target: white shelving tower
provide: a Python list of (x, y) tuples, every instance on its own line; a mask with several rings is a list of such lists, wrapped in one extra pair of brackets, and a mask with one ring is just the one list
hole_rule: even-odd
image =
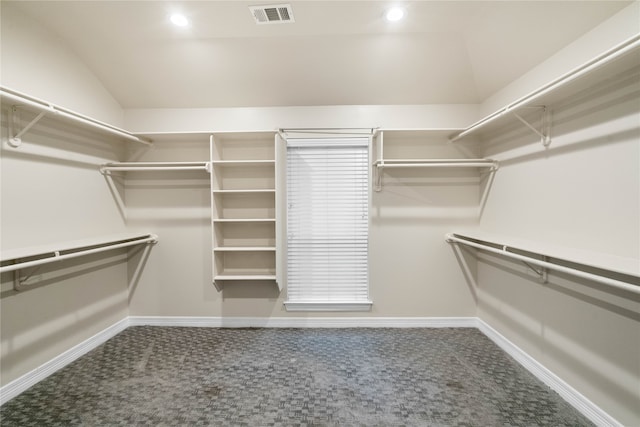
[(276, 177), (275, 142), (273, 133), (233, 133), (212, 135), (210, 140), (213, 270), (213, 282), (217, 289), (221, 290), (225, 284), (241, 282), (276, 282)]

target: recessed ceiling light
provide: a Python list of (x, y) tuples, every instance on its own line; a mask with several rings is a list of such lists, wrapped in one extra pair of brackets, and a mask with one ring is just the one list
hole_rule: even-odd
[(172, 14), (170, 18), (171, 22), (175, 25), (180, 27), (184, 27), (188, 26), (189, 22), (187, 18), (184, 15), (180, 14)]
[(394, 8), (389, 9), (386, 14), (386, 18), (387, 20), (392, 22), (401, 20), (404, 16), (404, 11), (402, 8), (396, 7), (392, 7)]

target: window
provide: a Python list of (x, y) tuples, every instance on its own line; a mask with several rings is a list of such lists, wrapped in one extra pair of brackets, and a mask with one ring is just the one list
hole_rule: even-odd
[(333, 138), (329, 139), (295, 139), (287, 141), (287, 289), (288, 299), (285, 303), (287, 310), (357, 311), (370, 309), (371, 304), (368, 293), (369, 138)]

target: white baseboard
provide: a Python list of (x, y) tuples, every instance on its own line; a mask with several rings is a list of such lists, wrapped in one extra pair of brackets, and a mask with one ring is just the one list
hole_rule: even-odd
[(84, 341), (52, 359), (33, 370), (0, 388), (0, 405), (2, 405), (34, 385), (100, 345), (124, 330), (129, 326), (129, 319), (125, 318)]
[(279, 328), (352, 328), (356, 327), (373, 328), (477, 328), (497, 345), (536, 377), (552, 389), (597, 426), (623, 426), (620, 423), (517, 346), (482, 320), (475, 317), (295, 317), (171, 317), (131, 316), (118, 322), (70, 349), (46, 363), (0, 388), (0, 406), (47, 377), (131, 326), (215, 327), (237, 328), (248, 327)]
[(428, 317), (311, 317), (307, 318), (299, 317), (274, 317), (268, 318), (258, 317), (164, 317), (130, 316), (130, 326), (171, 326), (194, 327), (216, 327), (235, 328), (250, 327), (273, 328), (352, 328), (356, 327), (379, 328), (415, 328), (476, 327), (476, 317), (444, 317), (440, 318)]
[(497, 345), (537, 378), (557, 393), (577, 410), (597, 426), (608, 426), (623, 427), (620, 423), (583, 395), (576, 390), (536, 360), (482, 320), (477, 318), (477, 328)]

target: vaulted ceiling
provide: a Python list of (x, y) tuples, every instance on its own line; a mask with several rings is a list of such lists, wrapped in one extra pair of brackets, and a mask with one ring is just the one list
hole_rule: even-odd
[[(14, 1), (2, 0), (3, 7), (17, 7), (40, 23), (64, 42), (78, 55), (124, 108), (167, 108), (263, 106), (471, 103), (480, 102), (629, 4), (625, 1), (407, 1), (399, 3), (406, 11), (406, 18), (397, 22), (387, 22), (383, 16), (393, 1), (291, 1), (295, 22), (287, 24), (257, 25), (248, 9), (250, 5), (269, 3), (258, 1)], [(190, 25), (181, 29), (170, 24), (168, 16), (177, 10), (188, 17)]]

